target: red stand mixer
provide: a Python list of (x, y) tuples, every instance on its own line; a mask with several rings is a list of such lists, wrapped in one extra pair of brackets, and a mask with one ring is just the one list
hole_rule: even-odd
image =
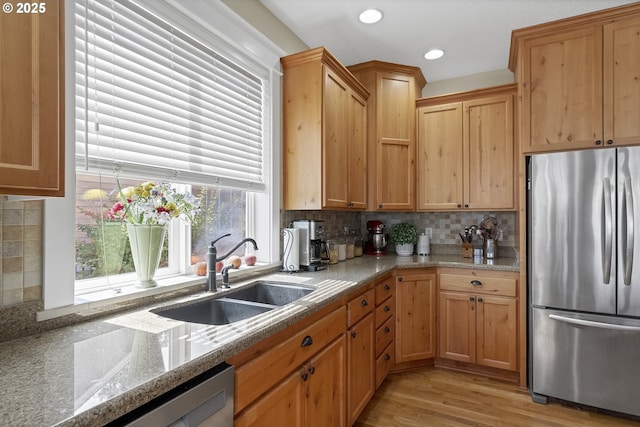
[(384, 234), (384, 229), (385, 225), (381, 221), (377, 220), (367, 221), (368, 238), (365, 253), (370, 255), (379, 256), (386, 255), (384, 249), (388, 242), (388, 235)]

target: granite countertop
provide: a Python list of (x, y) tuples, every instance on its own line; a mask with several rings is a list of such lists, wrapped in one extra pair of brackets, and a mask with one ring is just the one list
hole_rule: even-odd
[[(264, 276), (270, 279), (315, 286), (317, 290), (295, 302), (249, 319), (222, 326), (201, 325), (167, 319), (150, 312), (156, 305), (58, 329), (0, 344), (0, 424), (4, 426), (101, 426), (113, 420), (203, 372), (272, 334), (277, 332), (395, 268), (448, 267), (519, 272), (519, 266), (516, 258), (497, 258), (490, 263), (449, 255), (434, 255), (424, 257), (366, 256), (331, 265), (324, 272), (274, 273)], [(171, 305), (212, 297), (212, 293), (200, 292), (162, 305)], [(246, 281), (231, 285), (235, 288), (250, 282)]]

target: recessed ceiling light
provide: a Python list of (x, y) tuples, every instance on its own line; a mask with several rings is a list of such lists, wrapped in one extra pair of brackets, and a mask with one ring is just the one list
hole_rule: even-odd
[(440, 57), (444, 56), (444, 51), (440, 49), (432, 49), (425, 53), (424, 57), (428, 60), (432, 60), (442, 58)]
[(376, 9), (370, 9), (363, 11), (359, 16), (360, 23), (361, 22), (367, 24), (371, 24), (379, 22), (382, 18), (383, 14), (380, 10)]

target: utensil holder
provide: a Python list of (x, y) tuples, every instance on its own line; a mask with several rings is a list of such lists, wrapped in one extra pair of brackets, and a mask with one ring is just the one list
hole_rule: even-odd
[(473, 258), (473, 251), (474, 247), (473, 244), (469, 243), (462, 243), (461, 251), (463, 259), (464, 258)]

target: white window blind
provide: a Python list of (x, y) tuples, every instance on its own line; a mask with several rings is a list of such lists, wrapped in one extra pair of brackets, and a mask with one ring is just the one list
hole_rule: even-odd
[(257, 191), (264, 189), (263, 154), (264, 82), (258, 77), (128, 0), (83, 0), (76, 3), (76, 168), (92, 173), (111, 172), (133, 177), (161, 179), (191, 184), (218, 185)]

